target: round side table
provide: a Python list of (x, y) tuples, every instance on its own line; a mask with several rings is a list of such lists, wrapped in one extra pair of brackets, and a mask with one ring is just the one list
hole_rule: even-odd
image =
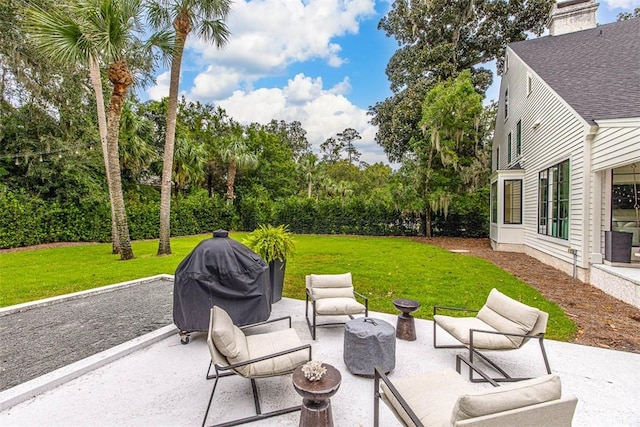
[(323, 364), (327, 371), (320, 381), (311, 381), (307, 380), (302, 371), (302, 366), (298, 367), (292, 374), (292, 379), (294, 388), (303, 398), (300, 418), (299, 427), (334, 427), (330, 398), (339, 390), (341, 382), (341, 374), (337, 369), (328, 364)]
[(420, 302), (409, 299), (395, 299), (393, 302), (394, 306), (402, 313), (397, 318), (396, 337), (403, 340), (412, 341), (416, 340), (415, 323), (413, 316), (409, 313), (415, 312), (420, 306)]

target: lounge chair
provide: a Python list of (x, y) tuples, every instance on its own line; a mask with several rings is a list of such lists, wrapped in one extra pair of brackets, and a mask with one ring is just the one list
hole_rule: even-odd
[[(255, 379), (265, 378), (290, 374), (299, 366), (311, 360), (311, 344), (303, 345), (296, 332), (291, 326), (291, 317), (285, 317), (245, 326), (240, 328), (234, 325), (232, 320), (222, 308), (215, 306), (211, 308), (209, 329), (207, 341), (211, 356), (211, 360), (207, 374), (207, 379), (215, 379), (213, 388), (202, 424), (204, 426), (206, 422), (218, 381), (222, 377), (236, 374), (251, 380), (253, 392), (256, 415), (220, 424), (217, 426), (230, 426), (242, 424), (291, 412), (301, 409), (300, 401), (294, 406), (262, 414)], [(275, 322), (288, 319), (289, 326), (287, 329), (245, 336), (244, 329)], [(215, 373), (210, 373), (213, 365)]]
[[(468, 358), (462, 355), (456, 355), (456, 368), (460, 373), (461, 362), (469, 366), (469, 379), (474, 382), (486, 381), (486, 377), (483, 373), (476, 356), (498, 372), (502, 376), (493, 378), (494, 381), (518, 381), (526, 378), (511, 376), (480, 351), (505, 351), (519, 349), (530, 339), (538, 340), (546, 369), (547, 374), (552, 373), (543, 343), (548, 317), (547, 313), (519, 302), (501, 293), (497, 289), (493, 289), (490, 293), (485, 304), (479, 311), (456, 307), (434, 306), (434, 326), (433, 343), (435, 348), (469, 348)], [(461, 344), (449, 345), (442, 345), (437, 343), (437, 332), (439, 326), (457, 340)], [(439, 311), (452, 311), (476, 312), (476, 317), (454, 317), (438, 314)], [(474, 371), (481, 374), (481, 378), (476, 378), (472, 375)]]

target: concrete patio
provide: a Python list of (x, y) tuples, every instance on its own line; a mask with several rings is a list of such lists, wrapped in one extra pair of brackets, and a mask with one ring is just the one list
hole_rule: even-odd
[[(0, 426), (44, 425), (49, 426), (145, 426), (152, 425), (175, 426), (192, 426), (201, 424), (213, 383), (205, 379), (209, 356), (204, 333), (193, 334), (189, 345), (182, 345), (174, 326), (170, 325), (0, 393)], [(640, 354), (628, 353), (545, 340), (552, 371), (561, 377), (564, 395), (577, 395), (579, 401), (574, 419), (574, 426), (640, 426), (640, 376)], [(350, 374), (343, 363), (343, 331), (341, 327), (318, 328), (318, 339), (312, 343), (304, 318), (304, 302), (285, 298), (273, 306), (272, 317), (292, 315), (294, 326), (302, 340), (313, 344), (313, 358), (331, 364), (342, 373), (342, 385), (332, 401), (335, 426), (371, 426), (373, 422), (373, 380)], [(391, 379), (422, 372), (454, 367), (456, 349), (434, 349), (432, 344), (433, 326), (431, 321), (416, 320), (418, 340), (411, 342), (397, 340), (396, 367), (390, 374)], [(208, 420), (208, 424), (250, 415), (254, 411), (249, 380), (234, 376), (220, 380)], [(257, 380), (263, 411), (290, 406), (301, 399), (292, 388), (290, 376)], [(542, 375), (544, 369), (538, 346), (531, 341), (520, 350), (494, 355), (511, 371), (526, 375)], [(298, 425), (299, 411), (249, 425), (272, 426), (294, 426)], [(380, 425), (387, 426), (400, 425), (383, 404)], [(370, 317), (384, 319), (395, 326), (395, 315), (370, 313)], [(489, 387), (478, 383), (477, 388)]]

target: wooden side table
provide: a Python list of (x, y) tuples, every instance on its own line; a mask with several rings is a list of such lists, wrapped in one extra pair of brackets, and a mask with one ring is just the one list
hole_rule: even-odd
[(397, 338), (410, 341), (416, 340), (415, 323), (413, 316), (409, 313), (415, 312), (420, 306), (420, 302), (409, 299), (396, 299), (392, 302), (396, 308), (402, 312), (397, 318), (396, 335)]
[(307, 380), (302, 371), (302, 367), (298, 367), (292, 374), (292, 379), (294, 388), (303, 398), (299, 427), (334, 427), (330, 398), (339, 390), (341, 382), (341, 374), (337, 369), (328, 364), (323, 364), (327, 371), (320, 381), (311, 381)]

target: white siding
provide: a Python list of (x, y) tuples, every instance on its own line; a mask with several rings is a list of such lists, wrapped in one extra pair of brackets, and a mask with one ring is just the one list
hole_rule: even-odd
[(592, 143), (592, 166), (594, 171), (614, 168), (625, 165), (640, 159), (640, 117), (634, 126), (623, 126), (614, 124), (602, 123), (599, 128), (597, 134)]
[[(500, 93), (501, 97), (498, 111), (494, 141), (494, 154), (496, 146), (500, 146), (501, 166), (507, 170), (507, 153), (506, 142), (508, 133), (512, 132), (512, 140), (515, 146), (516, 122), (522, 120), (522, 155), (520, 160), (525, 169), (523, 208), (524, 238), (525, 245), (569, 263), (573, 263), (573, 256), (566, 251), (570, 247), (578, 249), (583, 247), (582, 241), (584, 214), (583, 199), (588, 196), (588, 188), (585, 188), (584, 165), (585, 121), (561, 99), (531, 70), (509, 48), (510, 68), (502, 77)], [(570, 205), (570, 229), (568, 241), (538, 234), (537, 230), (538, 216), (538, 172), (567, 159), (570, 161), (571, 186)], [(502, 97), (507, 86), (509, 87), (509, 117), (505, 122), (503, 112), (504, 106)], [(587, 266), (588, 257), (580, 249), (578, 255), (578, 265)], [(532, 77), (532, 92), (527, 96), (527, 72)], [(533, 128), (535, 122), (539, 122), (539, 126)], [(514, 163), (519, 160), (514, 157)]]

